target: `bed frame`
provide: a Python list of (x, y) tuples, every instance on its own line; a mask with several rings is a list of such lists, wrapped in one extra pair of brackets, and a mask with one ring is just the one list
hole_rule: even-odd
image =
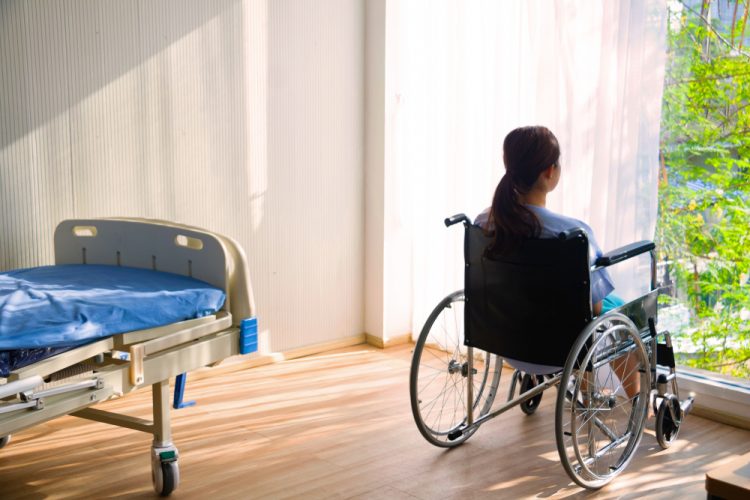
[[(154, 436), (151, 454), (152, 478), (156, 492), (163, 496), (169, 495), (179, 484), (178, 451), (172, 442), (169, 407), (169, 379), (204, 366), (213, 365), (228, 357), (257, 351), (257, 322), (246, 257), (241, 247), (232, 239), (197, 228), (165, 221), (133, 218), (64, 220), (57, 226), (54, 239), (56, 264), (99, 264), (151, 269), (185, 275), (205, 281), (225, 291), (226, 299), (223, 309), (214, 315), (153, 328), (119, 334), (68, 351), (11, 372), (6, 380), (0, 379), (0, 448), (8, 442), (11, 434), (66, 414), (150, 433)], [(151, 385), (153, 397), (153, 420), (149, 421), (93, 408), (99, 402)]]

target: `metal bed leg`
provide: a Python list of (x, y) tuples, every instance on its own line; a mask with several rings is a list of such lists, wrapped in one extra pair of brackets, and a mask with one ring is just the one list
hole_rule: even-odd
[(154, 441), (155, 445), (160, 446), (166, 444), (171, 446), (171, 434), (169, 400), (169, 381), (165, 380), (152, 385), (153, 412), (154, 432)]
[(152, 466), (152, 477), (155, 491), (162, 496), (169, 495), (179, 484), (178, 450), (172, 443), (170, 415), (170, 393), (169, 380), (164, 380), (152, 385), (153, 423), (153, 430), (154, 440), (152, 446), (151, 460)]

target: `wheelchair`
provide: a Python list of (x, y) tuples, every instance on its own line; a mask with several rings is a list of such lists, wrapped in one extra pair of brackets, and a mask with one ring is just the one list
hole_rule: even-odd
[[(471, 437), (481, 425), (517, 405), (529, 416), (539, 407), (544, 390), (557, 387), (555, 414), (555, 439), (561, 463), (573, 482), (585, 488), (598, 490), (626, 469), (640, 442), (650, 406), (655, 410), (657, 442), (665, 449), (676, 439), (684, 419), (693, 404), (693, 398), (679, 399), (670, 332), (657, 332), (657, 288), (654, 243), (645, 240), (608, 252), (590, 265), (588, 238), (582, 229), (567, 230), (556, 239), (530, 239), (511, 255), (496, 259), (485, 252), (490, 239), (462, 213), (444, 220), (447, 227), (462, 222), (464, 227), (465, 288), (446, 296), (430, 314), (415, 345), (410, 372), (411, 408), (418, 430), (431, 445), (448, 448), (458, 446)], [(597, 317), (593, 317), (589, 273), (647, 252), (651, 255), (651, 286), (648, 294)], [(503, 367), (507, 359), (514, 367), (507, 400), (493, 410)]]

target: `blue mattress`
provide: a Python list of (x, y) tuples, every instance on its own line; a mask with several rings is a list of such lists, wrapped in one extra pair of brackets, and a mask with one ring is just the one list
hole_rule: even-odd
[(12, 370), (65, 350), (122, 332), (151, 328), (215, 313), (223, 306), (225, 299), (224, 292), (204, 282), (180, 275), (135, 268), (95, 265), (64, 265), (32, 268), (0, 273), (0, 376), (6, 376)]

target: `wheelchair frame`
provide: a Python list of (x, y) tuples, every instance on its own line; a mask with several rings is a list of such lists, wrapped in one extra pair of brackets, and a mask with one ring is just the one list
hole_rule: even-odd
[[(499, 354), (477, 349), (469, 344), (458, 331), (452, 352), (448, 345), (438, 344), (438, 351), (446, 351), (451, 360), (429, 380), (428, 386), (442, 373), (459, 388), (464, 398), (464, 413), (446, 429), (434, 430), (422, 414), (437, 398), (424, 403), (419, 385), (421, 360), (434, 325), (443, 312), (453, 308), (466, 299), (462, 290), (445, 297), (433, 311), (422, 330), (415, 346), (410, 375), (410, 393), (412, 410), (418, 429), (431, 444), (442, 447), (452, 447), (462, 444), (483, 424), (518, 405), (528, 416), (535, 412), (545, 390), (558, 386), (555, 416), (556, 443), (563, 467), (574, 482), (586, 488), (597, 489), (608, 483), (627, 466), (640, 441), (649, 406), (653, 406), (656, 417), (656, 438), (662, 448), (667, 448), (676, 438), (683, 420), (693, 404), (693, 397), (680, 401), (675, 371), (675, 361), (669, 332), (656, 332), (656, 300), (659, 293), (654, 243), (645, 241), (621, 247), (600, 257), (590, 268), (589, 273), (649, 251), (651, 261), (650, 292), (638, 299), (592, 319), (576, 339), (561, 370), (548, 375), (537, 375), (514, 370), (506, 402), (491, 411), (500, 381), (504, 361)], [(631, 369), (631, 374), (640, 377), (639, 394), (622, 403), (617, 391), (623, 392), (624, 383), (610, 374), (608, 391), (597, 391), (599, 368), (615, 373), (618, 361), (626, 364), (639, 357), (637, 373)], [(463, 213), (445, 220), (446, 227), (463, 222), (467, 239), (471, 222)], [(617, 411), (625, 418), (625, 430), (621, 433), (616, 419), (611, 418)], [(598, 449), (592, 437), (597, 432), (604, 436), (602, 448)], [(576, 433), (586, 434), (586, 443), (580, 444)], [(576, 419), (577, 412), (583, 415), (580, 428)], [(479, 378), (476, 359), (484, 371)], [(613, 456), (618, 448), (623, 448), (622, 455)], [(559, 236), (563, 239), (576, 232), (568, 232)], [(628, 414), (626, 401), (633, 403)], [(520, 381), (520, 391), (516, 395), (516, 387)], [(657, 364), (667, 369), (658, 371)]]

